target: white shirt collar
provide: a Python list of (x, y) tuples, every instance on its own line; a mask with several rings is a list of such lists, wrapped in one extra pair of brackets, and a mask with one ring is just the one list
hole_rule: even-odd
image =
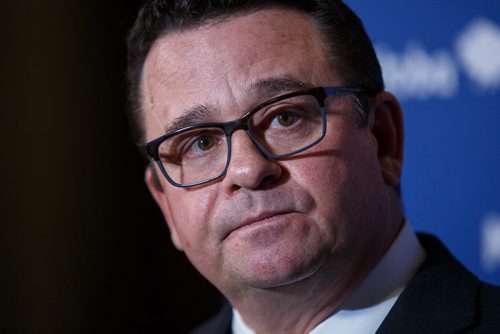
[[(394, 242), (380, 261), (338, 311), (325, 320), (312, 330), (309, 334), (326, 334), (345, 333), (358, 334), (375, 333), (394, 304), (408, 282), (413, 276), (425, 259), (426, 254), (419, 242), (414, 231), (409, 223), (405, 221), (402, 228)], [(233, 308), (232, 330), (234, 334), (255, 334), (255, 332), (246, 325), (238, 311)]]

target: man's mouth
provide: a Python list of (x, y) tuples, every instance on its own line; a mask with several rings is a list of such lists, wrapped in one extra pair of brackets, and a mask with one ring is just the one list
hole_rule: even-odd
[(284, 216), (292, 213), (288, 211), (266, 211), (268, 212), (263, 212), (256, 215), (252, 215), (252, 216), (245, 219), (235, 226), (224, 236), (224, 240), (228, 238), (232, 233), (239, 231), (243, 231), (247, 229), (256, 228), (267, 224), (271, 224), (279, 222)]

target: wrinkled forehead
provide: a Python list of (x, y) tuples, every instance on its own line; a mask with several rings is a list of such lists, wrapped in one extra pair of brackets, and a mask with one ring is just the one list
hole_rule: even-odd
[(186, 109), (192, 109), (198, 106), (209, 107), (213, 112), (213, 121), (220, 121), (232, 117), (224, 114), (229, 110), (234, 111), (234, 117), (259, 100), (267, 97), (264, 92), (252, 89), (257, 83), (275, 78), (286, 78), (312, 85), (320, 85), (333, 84), (328, 51), (320, 36), (314, 19), (303, 13), (286, 9), (268, 9), (239, 15), (220, 21), (210, 22), (202, 26), (182, 31), (169, 32), (156, 41), (145, 61), (141, 87), (142, 105), (145, 119), (146, 139), (150, 140), (163, 134), (170, 123)]

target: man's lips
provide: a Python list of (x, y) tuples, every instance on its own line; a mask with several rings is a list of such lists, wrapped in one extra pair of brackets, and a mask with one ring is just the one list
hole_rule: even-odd
[(273, 211), (271, 212), (263, 212), (252, 216), (245, 219), (236, 225), (225, 234), (223, 240), (227, 239), (233, 232), (244, 229), (260, 225), (271, 223), (282, 216), (293, 213), (289, 211)]
[(265, 221), (275, 217), (276, 222), (292, 218), (281, 217), (283, 215), (308, 214), (314, 210), (315, 204), (314, 198), (308, 193), (298, 188), (288, 189), (283, 187), (272, 191), (249, 191), (243, 190), (229, 198), (222, 198), (211, 211), (211, 215), (207, 219), (212, 223), (212, 227), (215, 238), (220, 241), (224, 241), (232, 234), (244, 228), (250, 230), (251, 227), (263, 224), (276, 225), (271, 221)]

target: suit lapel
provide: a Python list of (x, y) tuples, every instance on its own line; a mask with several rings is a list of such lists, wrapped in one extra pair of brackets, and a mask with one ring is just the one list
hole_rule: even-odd
[(464, 329), (474, 323), (476, 315), (475, 304), (480, 284), (477, 278), (465, 269), (438, 240), (429, 235), (419, 233), (419, 239), (428, 255), (424, 263), (417, 273), (407, 286), (377, 332), (378, 334), (389, 333), (453, 333)]

